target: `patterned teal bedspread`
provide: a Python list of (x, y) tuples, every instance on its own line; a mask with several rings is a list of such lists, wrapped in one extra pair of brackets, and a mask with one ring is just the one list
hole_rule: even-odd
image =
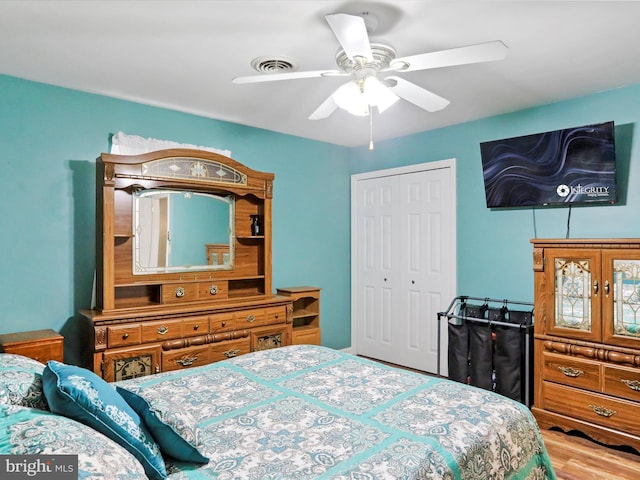
[(170, 479), (339, 479), (362, 480), (387, 479), (556, 479), (534, 419), (525, 406), (490, 392), (444, 380), (397, 369), (327, 348), (312, 346), (291, 346), (251, 354), (189, 370), (160, 374), (118, 383), (141, 392), (151, 389), (166, 396), (199, 418), (204, 442), (203, 453), (211, 459), (207, 466), (167, 462)]

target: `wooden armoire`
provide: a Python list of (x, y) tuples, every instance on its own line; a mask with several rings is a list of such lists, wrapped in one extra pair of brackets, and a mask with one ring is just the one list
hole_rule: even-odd
[(535, 301), (534, 405), (532, 410), (541, 428), (558, 427), (565, 431), (578, 430), (598, 441), (614, 445), (626, 445), (640, 450), (640, 239), (534, 239), (533, 244), (533, 258)]

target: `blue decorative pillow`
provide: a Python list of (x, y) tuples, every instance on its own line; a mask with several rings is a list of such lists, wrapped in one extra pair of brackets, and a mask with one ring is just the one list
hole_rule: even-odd
[(12, 405), (0, 405), (0, 455), (78, 455), (78, 478), (103, 478), (107, 477), (120, 480), (139, 480), (145, 477), (144, 469), (134, 456), (115, 442), (95, 430), (72, 419), (41, 410)]
[(45, 365), (33, 359), (14, 354), (0, 353), (0, 403), (10, 405), (19, 405), (43, 410), (47, 410), (48, 408), (42, 387), (42, 375)]
[(160, 480), (166, 478), (166, 468), (158, 446), (138, 415), (116, 391), (114, 387), (89, 370), (55, 361), (49, 361), (43, 373), (43, 388), (51, 411), (71, 418), (87, 425), (102, 433), (124, 447), (140, 461), (148, 477), (153, 480)]
[(208, 463), (209, 459), (199, 452), (198, 447), (202, 446), (202, 435), (201, 431), (192, 415), (179, 405), (164, 396), (147, 393), (144, 398), (135, 392), (116, 386), (116, 390), (144, 421), (163, 453), (177, 460), (198, 463)]

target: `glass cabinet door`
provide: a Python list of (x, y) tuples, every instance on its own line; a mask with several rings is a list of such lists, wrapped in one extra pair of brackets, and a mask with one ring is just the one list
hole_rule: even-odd
[(545, 334), (595, 341), (601, 341), (601, 331), (600, 298), (602, 294), (602, 288), (600, 278), (600, 252), (596, 250), (582, 249), (549, 249), (545, 252), (546, 260), (545, 270), (548, 292), (550, 292), (545, 317)]
[(615, 250), (603, 252), (603, 277), (606, 295), (603, 299), (604, 341), (636, 348), (640, 347), (640, 253)]

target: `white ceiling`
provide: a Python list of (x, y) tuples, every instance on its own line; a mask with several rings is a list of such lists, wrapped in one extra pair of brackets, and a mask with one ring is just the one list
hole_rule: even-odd
[(510, 48), (506, 60), (406, 73), (402, 77), (452, 101), (443, 111), (430, 113), (402, 100), (374, 119), (374, 137), (379, 141), (640, 82), (640, 1), (483, 1), (477, 0), (365, 1), (95, 1), (4, 1), (0, 2), (0, 73), (33, 80), (346, 146), (366, 145), (369, 141), (369, 120), (339, 110), (325, 120), (306, 119), (346, 78), (328, 77), (239, 85), (230, 82), (234, 77), (255, 74), (249, 62), (256, 57), (286, 56), (295, 60), (299, 70), (336, 69), (334, 58), (339, 45), (323, 16), (330, 13), (373, 13), (379, 18), (379, 26), (370, 38), (392, 45), (400, 57), (501, 39)]

